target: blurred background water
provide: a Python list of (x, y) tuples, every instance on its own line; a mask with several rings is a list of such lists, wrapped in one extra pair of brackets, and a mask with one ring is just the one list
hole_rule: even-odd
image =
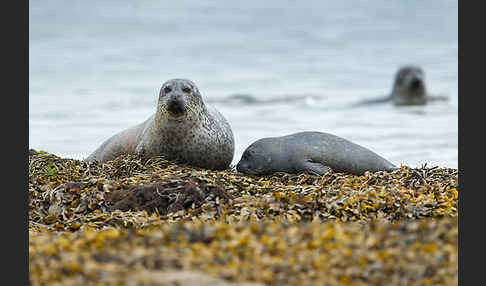
[[(254, 1), (76, 1), (44, 0), (29, 2), (29, 148), (44, 150), (63, 157), (81, 159), (87, 156), (107, 138), (120, 131), (143, 121), (153, 113), (161, 84), (170, 78), (186, 78), (195, 82), (207, 103), (213, 104), (230, 122), (235, 138), (236, 147), (233, 164), (238, 162), (244, 149), (254, 141), (263, 137), (286, 135), (297, 131), (314, 130), (335, 134), (371, 149), (394, 163), (417, 167), (422, 165), (458, 168), (458, 1), (363, 1), (292, 1), (288, 0)], [(390, 92), (396, 70), (405, 63), (422, 66), (426, 76), (426, 86), (431, 93), (449, 96), (449, 101), (420, 107), (396, 107), (384, 104), (351, 108), (352, 104), (365, 99), (381, 97)], [(238, 100), (237, 94), (244, 95), (247, 100)]]

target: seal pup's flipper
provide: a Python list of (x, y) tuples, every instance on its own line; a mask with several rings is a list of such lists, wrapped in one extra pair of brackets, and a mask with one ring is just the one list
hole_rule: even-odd
[(301, 172), (305, 172), (310, 174), (314, 174), (322, 176), (325, 173), (333, 173), (333, 171), (330, 167), (323, 164), (322, 163), (311, 160), (305, 160), (307, 161), (298, 162), (301, 164), (297, 164), (296, 169), (296, 171)]

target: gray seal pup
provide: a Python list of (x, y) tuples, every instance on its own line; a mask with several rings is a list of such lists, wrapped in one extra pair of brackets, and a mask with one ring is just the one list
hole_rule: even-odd
[(308, 131), (309, 132), (301, 132), (279, 137), (272, 137), (260, 139), (251, 144), (244, 152), (241, 159), (237, 165), (237, 171), (245, 174), (260, 175), (271, 174), (276, 172), (297, 173), (306, 173), (322, 175), (326, 172), (331, 172), (349, 173), (358, 175), (362, 175), (367, 171), (373, 172), (380, 171), (392, 171), (399, 168), (380, 156), (368, 149), (345, 139), (328, 133)]
[(425, 83), (425, 73), (421, 67), (414, 65), (405, 65), (398, 69), (395, 75), (392, 91), (390, 95), (384, 98), (365, 100), (359, 104), (370, 104), (388, 102), (392, 102), (393, 105), (398, 106), (423, 105), (429, 102), (436, 101), (444, 101), (449, 99), (445, 96), (429, 95)]
[(164, 83), (160, 89), (156, 112), (144, 122), (116, 134), (108, 139), (84, 161), (89, 162), (96, 160), (102, 162), (111, 160), (122, 154), (140, 154), (147, 157), (162, 156), (169, 160), (173, 160), (195, 166), (211, 169), (227, 169), (231, 163), (234, 155), (234, 137), (230, 125), (220, 112), (210, 105), (205, 104), (197, 87), (192, 81), (185, 79), (172, 79)]

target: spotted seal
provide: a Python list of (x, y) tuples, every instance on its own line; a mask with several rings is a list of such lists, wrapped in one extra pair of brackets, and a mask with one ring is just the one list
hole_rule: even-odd
[(445, 96), (441, 96), (428, 94), (425, 82), (425, 73), (421, 67), (414, 65), (406, 65), (399, 68), (395, 75), (392, 91), (390, 95), (384, 98), (365, 100), (358, 105), (364, 104), (368, 104), (388, 102), (392, 102), (393, 105), (398, 106), (423, 105), (429, 102), (436, 101), (444, 101), (449, 99)]
[(237, 165), (237, 171), (246, 174), (260, 175), (269, 174), (276, 172), (299, 173), (309, 173), (322, 175), (326, 172), (339, 172), (360, 175), (367, 171), (373, 172), (380, 171), (391, 171), (399, 168), (380, 156), (368, 149), (345, 139), (331, 134), (320, 132), (309, 131), (296, 133), (280, 137), (272, 137), (260, 139), (251, 144), (244, 152), (241, 159)]
[(234, 137), (230, 125), (220, 112), (210, 105), (205, 104), (197, 87), (192, 81), (185, 79), (173, 79), (164, 83), (161, 88), (155, 113), (144, 122), (116, 134), (107, 140), (86, 159), (87, 162), (96, 160), (101, 162), (111, 160), (122, 154), (131, 154), (135, 153), (150, 157), (161, 155), (170, 160), (174, 160), (191, 165), (211, 169), (225, 169), (229, 167), (234, 155)]

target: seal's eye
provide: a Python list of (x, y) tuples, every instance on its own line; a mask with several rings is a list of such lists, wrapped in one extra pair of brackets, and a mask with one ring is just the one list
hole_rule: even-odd
[(185, 93), (190, 93), (191, 92), (191, 88), (186, 86), (182, 88), (182, 91)]
[(173, 89), (169, 86), (167, 86), (164, 88), (164, 92), (167, 93), (171, 92), (172, 90)]

